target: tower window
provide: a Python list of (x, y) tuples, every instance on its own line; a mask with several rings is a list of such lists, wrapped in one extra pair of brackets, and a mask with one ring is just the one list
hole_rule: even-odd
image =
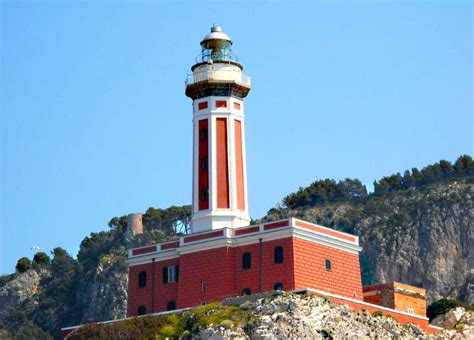
[(207, 201), (208, 197), (208, 190), (206, 189), (202, 189), (201, 192), (201, 201)]
[(202, 141), (206, 141), (208, 138), (208, 130), (206, 128), (202, 128), (200, 131), (200, 140)]
[(201, 101), (198, 105), (198, 109), (200, 110), (207, 109), (208, 107), (208, 102), (206, 101), (202, 102)]
[(145, 287), (146, 287), (147, 279), (147, 273), (144, 271), (140, 271), (138, 275), (138, 287), (142, 288)]
[(242, 295), (244, 296), (249, 295), (251, 295), (251, 289), (249, 288), (244, 288), (242, 291)]
[(275, 282), (273, 289), (276, 291), (282, 291), (283, 289), (283, 284), (281, 282), (277, 282), (276, 284)]
[(235, 102), (233, 103), (234, 109), (239, 110), (241, 109), (241, 105), (242, 104)]
[(223, 100), (217, 100), (216, 103), (216, 108), (227, 108), (227, 101)]
[(330, 271), (331, 269), (331, 261), (330, 259), (326, 259), (325, 262), (325, 267), (327, 271)]
[(174, 283), (178, 282), (179, 278), (179, 265), (175, 265), (177, 266), (173, 266), (163, 267), (163, 283), (166, 284), (170, 283)]
[(246, 270), (251, 268), (251, 253), (249, 252), (247, 252), (243, 254), (242, 259), (242, 267), (245, 271)]
[(176, 305), (175, 301), (169, 301), (167, 304), (167, 311), (171, 311), (176, 309)]
[(141, 305), (142, 306), (139, 306), (137, 310), (137, 314), (138, 316), (145, 315), (147, 312), (147, 310), (145, 306)]
[(207, 158), (201, 158), (201, 169), (202, 171), (206, 171), (208, 167), (208, 162)]
[(279, 264), (283, 263), (284, 256), (283, 255), (283, 248), (282, 246), (278, 246), (274, 248), (274, 262), (275, 264)]

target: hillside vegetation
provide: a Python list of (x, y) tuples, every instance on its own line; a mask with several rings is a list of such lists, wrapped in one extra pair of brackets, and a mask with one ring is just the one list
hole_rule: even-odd
[[(361, 255), (364, 283), (396, 280), (426, 288), (429, 292), (430, 302), (446, 297), (460, 300), (468, 304), (474, 303), (473, 278), (470, 273), (474, 262), (473, 246), (474, 242), (474, 162), (470, 156), (462, 156), (453, 164), (444, 160), (419, 170), (415, 169), (383, 178), (375, 183), (375, 192), (369, 194), (358, 179), (349, 179), (338, 182), (329, 179), (318, 181), (285, 197), (280, 206), (272, 209), (260, 221), (274, 220), (288, 216), (295, 216), (340, 230), (358, 234), (364, 250)], [(34, 259), (20, 259), (16, 273), (0, 277), (0, 337), (35, 338), (40, 339), (57, 338), (61, 327), (125, 317), (127, 292), (126, 248), (170, 240), (188, 227), (191, 212), (190, 205), (165, 209), (149, 208), (143, 216), (145, 233), (134, 238), (126, 233), (126, 217), (113, 217), (109, 223), (109, 230), (90, 234), (81, 243), (76, 259), (59, 246), (50, 254), (37, 254)]]

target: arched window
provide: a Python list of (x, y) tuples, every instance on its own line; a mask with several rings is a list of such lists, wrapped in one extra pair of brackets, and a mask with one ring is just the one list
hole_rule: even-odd
[(251, 289), (249, 288), (245, 288), (242, 290), (242, 294), (243, 296), (247, 295), (251, 295)]
[(283, 263), (284, 256), (283, 255), (283, 248), (282, 246), (278, 246), (274, 248), (274, 262), (275, 264), (279, 264)]
[(283, 289), (283, 284), (280, 282), (276, 283), (275, 282), (273, 289), (276, 291), (282, 291)]
[(249, 252), (247, 252), (243, 254), (242, 259), (242, 268), (245, 269), (250, 269), (251, 267), (251, 253)]
[(175, 301), (169, 301), (167, 304), (167, 311), (171, 311), (176, 309), (176, 305)]
[(147, 311), (145, 306), (142, 305), (138, 307), (137, 314), (138, 316), (145, 315)]
[(146, 287), (147, 281), (147, 273), (144, 271), (140, 271), (138, 275), (138, 286), (141, 288)]

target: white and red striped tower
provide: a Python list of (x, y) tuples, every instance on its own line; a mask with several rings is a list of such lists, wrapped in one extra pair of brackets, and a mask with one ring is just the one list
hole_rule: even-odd
[(186, 95), (193, 99), (193, 193), (192, 206), (193, 211), (191, 225), (192, 232), (197, 232), (228, 227), (238, 227), (249, 225), (250, 221), (248, 210), (244, 114), (244, 99), (250, 91), (250, 77), (242, 73), (243, 67), (231, 53), (232, 40), (215, 24), (201, 42), (202, 52), (186, 81)]

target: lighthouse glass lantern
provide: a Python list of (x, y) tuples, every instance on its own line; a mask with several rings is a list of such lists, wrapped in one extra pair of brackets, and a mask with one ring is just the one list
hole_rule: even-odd
[(214, 25), (201, 42), (202, 51), (186, 80), (186, 95), (193, 100), (193, 186), (191, 232), (197, 232), (215, 229), (234, 228), (249, 225), (250, 221), (248, 210), (244, 110), (244, 99), (250, 91), (250, 77), (243, 73), (243, 67), (232, 54), (231, 46), (233, 42), (220, 26)]
[(234, 59), (231, 48), (232, 42), (228, 36), (223, 32), (221, 26), (214, 26), (211, 28), (211, 32), (206, 35), (201, 43), (202, 49), (201, 57), (201, 61), (205, 62), (210, 61), (229, 61)]

